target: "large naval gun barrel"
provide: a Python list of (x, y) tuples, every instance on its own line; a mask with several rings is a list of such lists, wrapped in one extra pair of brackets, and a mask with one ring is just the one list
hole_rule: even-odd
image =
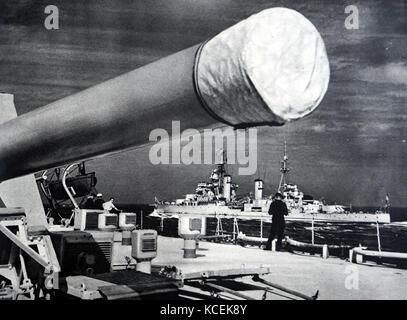
[(288, 121), (302, 118), (313, 111), (320, 103), (327, 89), (329, 80), (329, 64), (323, 40), (314, 25), (298, 12), (284, 8), (271, 8), (254, 15), (229, 28), (207, 41), (52, 103), (20, 116), (0, 126), (0, 181), (79, 160), (87, 159), (127, 149), (148, 143), (149, 135), (153, 129), (160, 128), (170, 131), (172, 120), (180, 120), (181, 129), (210, 127), (219, 123), (239, 128), (262, 125), (281, 125)]

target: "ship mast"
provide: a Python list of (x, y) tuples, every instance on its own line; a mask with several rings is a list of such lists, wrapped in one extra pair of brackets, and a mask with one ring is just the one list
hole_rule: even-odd
[(226, 173), (227, 155), (225, 150), (221, 150), (220, 161), (218, 164), (218, 171), (220, 175), (221, 178), (223, 179), (223, 178), (226, 174)]
[(217, 163), (218, 182), (218, 193), (221, 194), (223, 193), (224, 183), (224, 177), (226, 174), (226, 170), (227, 158), (226, 151), (222, 149), (220, 149), (220, 160), (218, 164)]
[(283, 186), (288, 183), (288, 174), (290, 170), (290, 169), (288, 166), (288, 158), (287, 154), (286, 141), (284, 141), (284, 156), (282, 161), (281, 162), (280, 173), (281, 171), (281, 176), (279, 184), (278, 191), (279, 192), (281, 193), (282, 189), (281, 191), (282, 186)]

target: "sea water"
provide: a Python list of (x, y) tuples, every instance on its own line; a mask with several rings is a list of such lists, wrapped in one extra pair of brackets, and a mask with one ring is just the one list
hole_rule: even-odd
[[(373, 250), (378, 250), (377, 227), (375, 223), (338, 223), (314, 222), (314, 237), (316, 244), (340, 245), (340, 244), (356, 246), (361, 245)], [(157, 230), (161, 235), (174, 237), (178, 237), (178, 219), (170, 218), (163, 219), (163, 224), (161, 229), (161, 219), (147, 216), (152, 212), (153, 207), (134, 205), (127, 205), (121, 209), (138, 212), (137, 224), (140, 225), (140, 215), (143, 210), (143, 228), (149, 228)], [(381, 249), (387, 251), (407, 252), (407, 222), (405, 226), (388, 224), (379, 226)], [(287, 221), (286, 226), (285, 235), (298, 241), (307, 242), (311, 243), (312, 235), (312, 231), (311, 222), (291, 222)], [(260, 237), (261, 223), (259, 220), (238, 220), (239, 231), (243, 232), (247, 236)], [(391, 208), (391, 222), (407, 221), (407, 208)], [(215, 235), (217, 226), (217, 218), (207, 218), (207, 235)], [(233, 219), (221, 219), (224, 234), (232, 235), (233, 231)], [(267, 238), (271, 227), (271, 223), (263, 222), (263, 237)], [(374, 212), (374, 208), (353, 208), (357, 211), (361, 210), (363, 211)]]

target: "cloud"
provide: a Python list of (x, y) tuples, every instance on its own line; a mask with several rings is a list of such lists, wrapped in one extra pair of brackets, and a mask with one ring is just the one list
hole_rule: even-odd
[(312, 130), (317, 133), (321, 133), (326, 131), (326, 125), (324, 124), (319, 124), (312, 126)]
[(393, 62), (377, 67), (367, 67), (361, 70), (358, 75), (359, 79), (364, 81), (380, 83), (387, 83), (407, 85), (407, 66), (402, 62)]

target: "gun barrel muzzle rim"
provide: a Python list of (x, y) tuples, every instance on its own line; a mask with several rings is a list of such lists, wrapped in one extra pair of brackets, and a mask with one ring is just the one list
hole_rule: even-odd
[(227, 29), (208, 41), (202, 44), (197, 53), (194, 69), (194, 86), (202, 104), (209, 113), (222, 122), (235, 127), (248, 127), (258, 125), (281, 125), (289, 121), (299, 119), (311, 113), (319, 105), (327, 90), (330, 76), (329, 63), (323, 39), (312, 23), (297, 11), (285, 8), (271, 8), (254, 15)]

